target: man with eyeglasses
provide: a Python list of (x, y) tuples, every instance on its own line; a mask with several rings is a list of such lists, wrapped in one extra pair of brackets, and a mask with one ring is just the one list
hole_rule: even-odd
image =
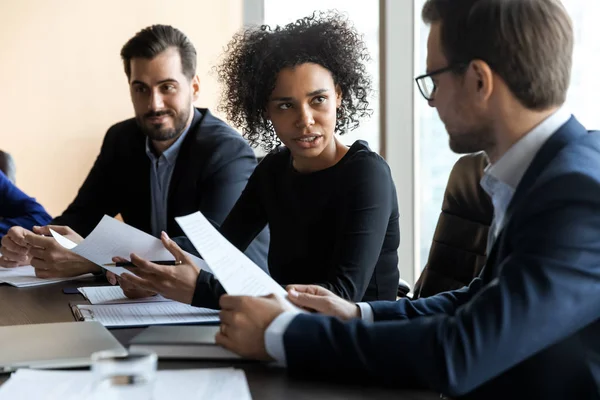
[(413, 301), (406, 299), (353, 304), (319, 287), (295, 285), (288, 287), (288, 297), (294, 304), (326, 315), (298, 314), (273, 295), (265, 298), (222, 296), (221, 329), (216, 342), (244, 356), (286, 364), (291, 372), (344, 377), (358, 382), (371, 380), (403, 387), (426, 387), (454, 397), (486, 399), (600, 399), (600, 185), (600, 132), (589, 132), (563, 107), (569, 85), (574, 41), (571, 21), (559, 0), (427, 0), (422, 12), (423, 20), (430, 25), (427, 62), (428, 73), (417, 78), (419, 90), (445, 123), (451, 149), (458, 153), (485, 152), (490, 162), (480, 185), (491, 195), (495, 214), (488, 241), (488, 261), (480, 276), (463, 289)]

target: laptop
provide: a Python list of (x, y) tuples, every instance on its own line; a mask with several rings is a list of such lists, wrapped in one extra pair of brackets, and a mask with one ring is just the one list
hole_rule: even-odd
[(13, 371), (19, 368), (66, 368), (85, 367), (91, 364), (91, 354), (98, 351), (109, 350), (115, 351), (119, 355), (126, 355), (127, 351), (105, 327), (95, 320), (88, 322), (76, 322), (36, 324), (8, 326), (0, 327), (0, 373)]

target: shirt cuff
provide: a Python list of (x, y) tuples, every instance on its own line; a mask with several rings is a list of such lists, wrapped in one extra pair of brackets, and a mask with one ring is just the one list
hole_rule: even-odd
[(359, 307), (361, 315), (361, 319), (366, 322), (373, 323), (374, 321), (374, 315), (372, 307), (367, 303), (363, 302), (360, 302), (356, 304)]
[(286, 357), (283, 337), (286, 330), (289, 325), (298, 313), (296, 312), (287, 311), (282, 313), (272, 321), (265, 332), (264, 341), (265, 339), (265, 347), (267, 352), (275, 361), (277, 366), (284, 367), (286, 366)]

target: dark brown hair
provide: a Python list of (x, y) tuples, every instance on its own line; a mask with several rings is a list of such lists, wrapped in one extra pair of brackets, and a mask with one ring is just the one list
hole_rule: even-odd
[(183, 74), (190, 80), (195, 76), (196, 72), (197, 53), (193, 45), (187, 36), (179, 30), (171, 26), (165, 25), (153, 25), (140, 31), (125, 44), (121, 51), (121, 57), (123, 61), (126, 75), (130, 79), (131, 71), (131, 67), (130, 62), (132, 58), (142, 58), (151, 59), (169, 48), (176, 48), (179, 52), (181, 60)]
[(540, 110), (565, 103), (570, 78), (574, 38), (571, 20), (559, 0), (428, 0), (422, 8), (422, 18), (426, 24), (441, 22), (441, 44), (443, 52), (450, 65), (465, 63), (475, 60), (482, 60), (505, 81), (511, 91), (524, 106), (530, 109)]

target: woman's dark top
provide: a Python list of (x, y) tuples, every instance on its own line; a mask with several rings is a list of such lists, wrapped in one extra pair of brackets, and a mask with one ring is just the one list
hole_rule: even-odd
[[(311, 173), (299, 173), (293, 168), (290, 151), (284, 147), (274, 150), (257, 166), (241, 196), (220, 228), (221, 233), (242, 252), (268, 223), (271, 233), (268, 261), (269, 272), (272, 278), (282, 285), (295, 284), (317, 284), (348, 300), (355, 301), (395, 300), (399, 275), (397, 249), (399, 245), (399, 218), (396, 192), (389, 167), (382, 157), (370, 150), (366, 142), (357, 140), (338, 163), (327, 169)], [(226, 292), (211, 273), (200, 271), (192, 305), (217, 308), (219, 296)]]

